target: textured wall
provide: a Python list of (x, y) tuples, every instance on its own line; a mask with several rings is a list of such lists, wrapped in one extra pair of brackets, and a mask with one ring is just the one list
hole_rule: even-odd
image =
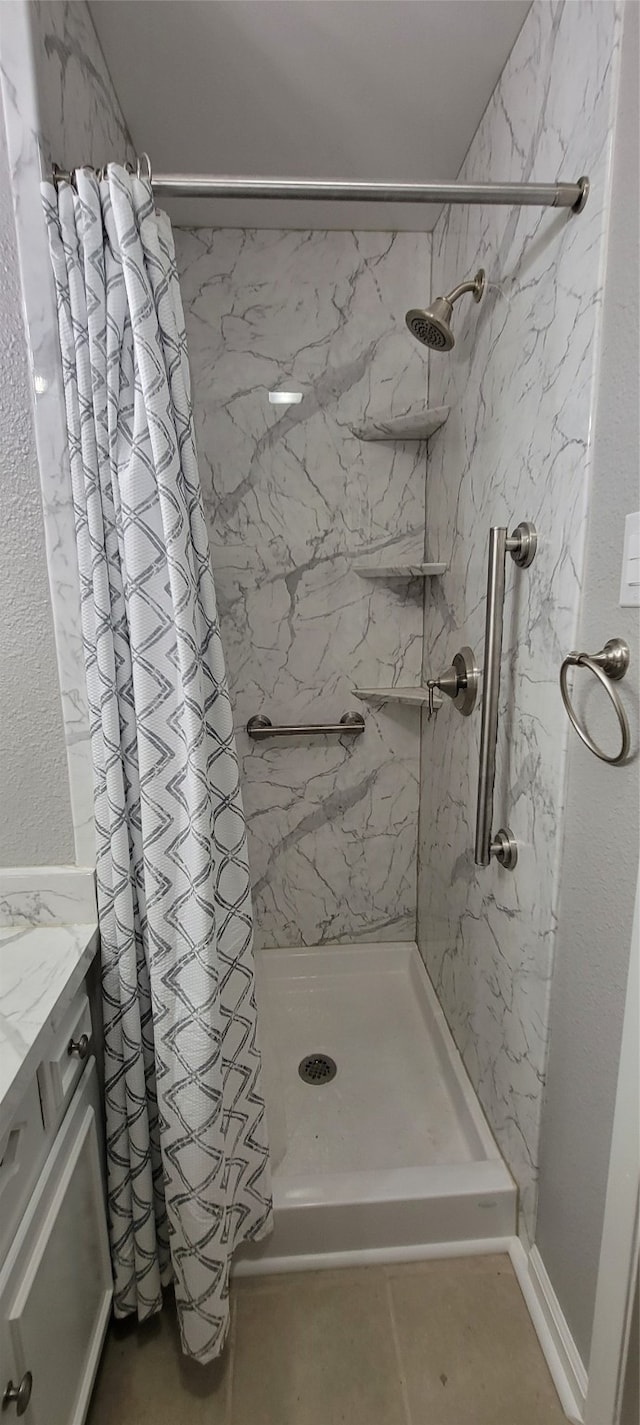
[[(403, 315), (425, 289), (430, 255), (429, 235), (200, 229), (175, 233), (193, 376), (197, 437), (227, 664), (242, 762), (259, 943), (284, 945), (350, 938), (413, 938), (415, 931), (416, 853), (419, 742), (417, 712), (406, 708), (373, 712), (353, 699), (352, 686), (420, 682), (423, 585), (362, 580), (352, 569), (359, 552), (421, 555), (424, 532), (424, 446), (418, 443), (362, 443), (349, 430), (371, 408), (400, 412), (426, 398), (426, 359), (405, 330)], [(274, 722), (334, 720), (354, 706), (366, 712), (367, 728), (362, 738), (251, 744), (243, 729), (249, 715), (264, 710)], [(284, 409), (268, 404), (269, 389), (302, 390), (302, 403)]]
[[(596, 759), (573, 735), (570, 740), (561, 891), (551, 1003), (550, 1056), (541, 1131), (539, 1205), (536, 1241), (585, 1365), (588, 1360), (604, 1209), (638, 862), (638, 711), (640, 610), (618, 606), (625, 515), (640, 507), (638, 478), (639, 420), (637, 390), (640, 348), (638, 325), (639, 286), (638, 23), (638, 5), (627, 3), (625, 10), (603, 331), (586, 554), (578, 640), (579, 647), (594, 651), (614, 635), (626, 637), (632, 651), (631, 668), (620, 689), (633, 729), (634, 762), (623, 768), (611, 768)], [(593, 735), (612, 748), (618, 735), (602, 694), (585, 675), (573, 681)]]
[(2, 328), (0, 358), (0, 654), (0, 865), (63, 864), (73, 860), (73, 842), (65, 750), (45, 555), (42, 510), (32, 422), (32, 406), (4, 127), (0, 112), (0, 317)]
[(41, 150), (44, 171), (49, 171), (52, 159), (62, 167), (125, 157), (126, 130), (86, 4), (19, 0), (3, 7), (0, 52), (2, 92), (15, 203), (16, 225), (32, 366), (38, 378), (35, 423), (64, 726), (68, 760), (76, 861), (90, 865), (94, 857), (93, 794), (74, 529), (67, 456), (55, 299), (39, 190)]
[(33, 431), (33, 418), (20, 286), (3, 121), (0, 114), (0, 316), (3, 335), (0, 352), (0, 604), (0, 805), (0, 865), (42, 865), (73, 860), (73, 833), (67, 783), (67, 767), (48, 590), (43, 523)]
[(488, 291), (480, 307), (461, 303), (456, 312), (457, 344), (450, 356), (431, 357), (429, 402), (453, 407), (444, 433), (430, 446), (427, 488), (427, 533), (430, 553), (450, 565), (425, 616), (425, 672), (445, 666), (461, 643), (470, 643), (482, 664), (489, 526), (534, 520), (541, 543), (533, 567), (522, 572), (508, 559), (494, 826), (511, 826), (521, 847), (517, 871), (474, 868), (473, 855), (480, 714), (464, 721), (448, 706), (423, 730), (418, 939), (464, 1061), (521, 1192), (523, 1231), (530, 1233), (534, 1222), (540, 1113), (547, 1044), (568, 722), (556, 686), (561, 658), (575, 643), (586, 522), (595, 359), (598, 343), (605, 219), (609, 194), (609, 138), (619, 11), (610, 3), (552, 4), (534, 2), (460, 173), (465, 180), (531, 180), (590, 174), (594, 188), (583, 215), (524, 209), (450, 207), (434, 230), (432, 290), (443, 293), (482, 264), (487, 269)]

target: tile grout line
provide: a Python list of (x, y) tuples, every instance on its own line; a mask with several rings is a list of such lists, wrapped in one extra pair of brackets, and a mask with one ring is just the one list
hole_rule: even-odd
[(406, 1425), (412, 1425), (412, 1419), (400, 1347), (399, 1336), (393, 1303), (391, 1284), (391, 1278), (385, 1273), (385, 1287), (391, 1327), (391, 1331), (397, 1366)]

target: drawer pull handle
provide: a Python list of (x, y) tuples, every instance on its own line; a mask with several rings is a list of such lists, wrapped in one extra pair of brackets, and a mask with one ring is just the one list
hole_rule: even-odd
[(69, 1055), (76, 1055), (81, 1059), (85, 1059), (89, 1052), (90, 1042), (89, 1037), (86, 1033), (81, 1035), (78, 1040), (71, 1039), (68, 1046), (68, 1051)]
[(5, 1390), (2, 1402), (3, 1409), (12, 1404), (16, 1405), (17, 1416), (22, 1416), (28, 1408), (32, 1392), (33, 1380), (31, 1372), (27, 1371), (17, 1386), (10, 1380)]

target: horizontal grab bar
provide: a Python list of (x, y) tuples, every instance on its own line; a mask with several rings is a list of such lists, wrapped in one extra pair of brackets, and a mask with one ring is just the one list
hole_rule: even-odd
[(273, 725), (267, 716), (260, 714), (253, 715), (247, 722), (246, 731), (253, 740), (262, 740), (273, 737), (308, 736), (323, 736), (361, 735), (365, 729), (365, 720), (360, 712), (345, 712), (338, 723), (313, 724)]

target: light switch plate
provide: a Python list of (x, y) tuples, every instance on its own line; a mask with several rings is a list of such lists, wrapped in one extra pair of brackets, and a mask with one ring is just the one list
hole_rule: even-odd
[(625, 607), (633, 607), (640, 606), (640, 512), (630, 514), (626, 516), (619, 605)]

